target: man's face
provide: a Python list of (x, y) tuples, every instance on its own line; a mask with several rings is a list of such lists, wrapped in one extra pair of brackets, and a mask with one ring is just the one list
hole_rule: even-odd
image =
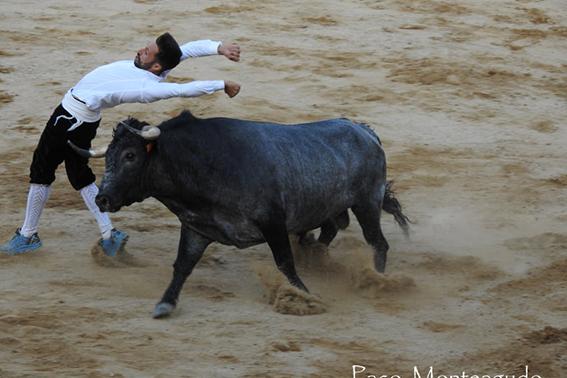
[(156, 61), (156, 55), (159, 51), (157, 44), (155, 42), (151, 42), (145, 47), (139, 50), (138, 51), (134, 61), (135, 66), (141, 69), (148, 70)]

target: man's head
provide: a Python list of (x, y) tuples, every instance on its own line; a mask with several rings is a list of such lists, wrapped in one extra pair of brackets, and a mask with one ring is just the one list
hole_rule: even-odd
[(168, 33), (164, 33), (157, 38), (155, 42), (151, 42), (145, 47), (138, 51), (134, 61), (135, 66), (142, 69), (147, 70), (155, 74), (159, 74), (164, 71), (174, 68), (180, 61), (182, 52), (174, 38)]

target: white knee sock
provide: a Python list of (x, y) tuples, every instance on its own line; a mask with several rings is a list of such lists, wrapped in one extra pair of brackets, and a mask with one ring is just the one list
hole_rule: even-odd
[(24, 222), (19, 233), (28, 238), (38, 231), (39, 219), (51, 192), (51, 187), (47, 185), (34, 184), (30, 184), (28, 195), (27, 204)]
[(107, 213), (102, 213), (99, 209), (95, 202), (95, 198), (99, 192), (98, 188), (95, 183), (93, 183), (81, 189), (80, 192), (88, 208), (94, 216), (98, 224), (103, 239), (109, 239), (111, 235), (111, 231), (113, 227), (109, 217)]

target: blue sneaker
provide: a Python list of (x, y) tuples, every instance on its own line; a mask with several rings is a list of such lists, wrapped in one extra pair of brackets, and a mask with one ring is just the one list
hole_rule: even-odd
[(104, 252), (108, 256), (113, 257), (122, 249), (123, 249), (129, 237), (125, 232), (120, 231), (116, 229), (112, 229), (110, 238), (106, 240), (102, 239), (99, 242)]
[(20, 234), (20, 228), (18, 228), (10, 241), (0, 246), (0, 251), (10, 255), (15, 255), (25, 253), (40, 248), (42, 244), (39, 237), (37, 233), (34, 233), (31, 237), (26, 237)]

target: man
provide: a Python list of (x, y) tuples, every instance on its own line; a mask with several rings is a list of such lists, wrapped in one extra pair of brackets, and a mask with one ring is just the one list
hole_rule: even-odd
[(88, 208), (96, 219), (102, 236), (99, 242), (105, 253), (113, 257), (125, 244), (128, 238), (127, 234), (114, 228), (107, 214), (100, 212), (95, 203), (98, 188), (95, 183), (95, 177), (88, 164), (88, 159), (79, 156), (66, 144), (67, 140), (82, 148), (90, 148), (92, 140), (100, 123), (102, 109), (114, 107), (122, 103), (146, 103), (173, 97), (194, 97), (222, 90), (231, 98), (238, 94), (240, 85), (231, 81), (197, 81), (181, 84), (162, 82), (170, 71), (181, 61), (191, 57), (222, 55), (233, 61), (240, 61), (240, 47), (236, 44), (224, 45), (220, 42), (208, 40), (195, 41), (179, 46), (175, 40), (168, 32), (138, 51), (134, 60), (119, 61), (99, 67), (89, 73), (67, 92), (47, 123), (35, 151), (30, 169), (30, 185), (24, 222), (9, 242), (0, 246), (0, 251), (10, 254), (24, 253), (39, 248), (42, 244), (37, 232), (41, 213), (48, 199), (58, 165), (65, 161), (66, 171), (71, 185), (80, 192)]

